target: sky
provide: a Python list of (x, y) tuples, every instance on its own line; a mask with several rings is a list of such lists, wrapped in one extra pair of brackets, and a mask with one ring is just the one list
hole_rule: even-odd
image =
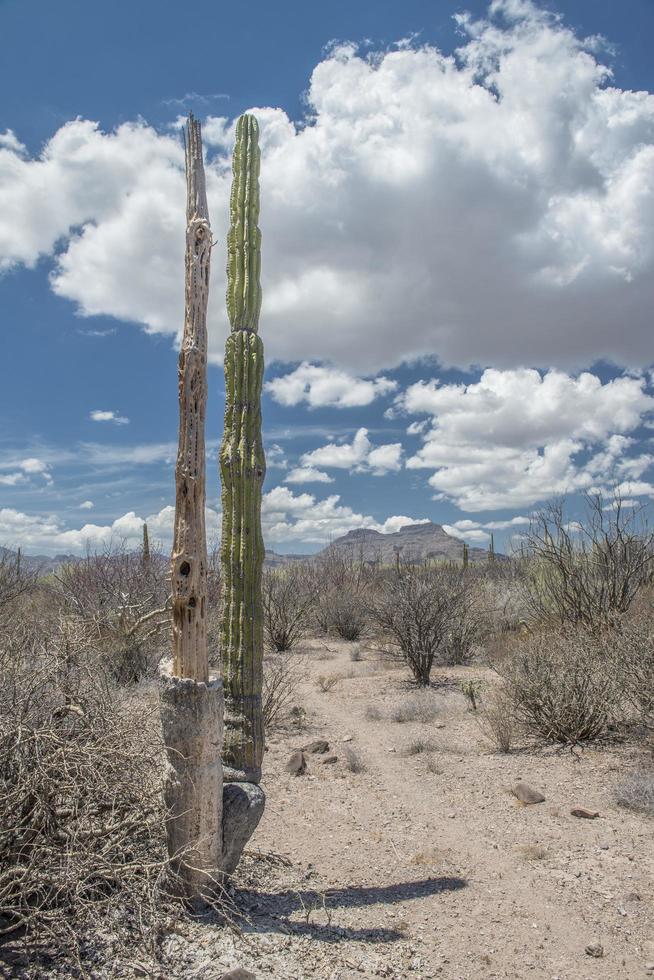
[(390, 532), (409, 522), (432, 520), (472, 544), (511, 550), (534, 512), (555, 496), (566, 495), (572, 516), (582, 507), (582, 493), (618, 489), (625, 501), (647, 503), (654, 497), (654, 393), (651, 316), (654, 298), (654, 80), (649, 45), (654, 29), (652, 0), (495, 0), (491, 2), (335, 0), (327, 4), (254, 0), (246, 6), (199, 0), (190, 8), (179, 0), (127, 0), (90, 4), (84, 0), (0, 0), (0, 92), (0, 329), (2, 333), (0, 404), (0, 544), (37, 554), (81, 553), (119, 543), (138, 544), (144, 519), (162, 548), (171, 545), (177, 429), (177, 349), (183, 318), (184, 185), (181, 124), (190, 109), (202, 120), (210, 213), (214, 240), (209, 308), (208, 525), (212, 541), (220, 534), (220, 489), (217, 462), (224, 403), (222, 352), (227, 328), (224, 295), (231, 148), (237, 115), (254, 111), (261, 130), (262, 311), (260, 329), (267, 357), (263, 420), (268, 465), (262, 515), (266, 545), (279, 552), (313, 552), (354, 527)]

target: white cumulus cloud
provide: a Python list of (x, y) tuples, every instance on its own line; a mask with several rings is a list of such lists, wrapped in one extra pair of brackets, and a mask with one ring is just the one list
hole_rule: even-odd
[(550, 496), (588, 488), (613, 477), (642, 475), (652, 461), (647, 453), (631, 459), (623, 456), (634, 440), (628, 436), (654, 408), (654, 398), (647, 393), (645, 378), (624, 376), (605, 383), (587, 371), (575, 377), (553, 370), (541, 375), (537, 370), (502, 370), (488, 369), (475, 384), (440, 384), (437, 379), (412, 385), (396, 400), (399, 408), (413, 414), (427, 413), (432, 416), (431, 428), (422, 433), (423, 445), (405, 464), (411, 469), (433, 469), (429, 482), (439, 496), (453, 501), (464, 510), (475, 511), (531, 505)]
[(310, 408), (331, 406), (341, 408), (359, 407), (368, 405), (378, 397), (391, 393), (397, 389), (397, 382), (382, 376), (371, 380), (354, 377), (347, 372), (332, 367), (313, 365), (303, 361), (294, 371), (267, 382), (266, 389), (277, 402), (286, 406), (294, 406), (305, 401)]
[(330, 483), (334, 482), (332, 477), (327, 473), (311, 466), (300, 466), (292, 469), (285, 478), (284, 482), (289, 483), (304, 483), (313, 482)]
[(353, 472), (370, 472), (374, 475), (379, 476), (400, 470), (403, 450), (400, 443), (373, 446), (368, 437), (368, 430), (362, 426), (357, 431), (351, 443), (344, 442), (338, 443), (332, 442), (302, 455), (301, 466), (310, 468), (324, 466), (330, 468), (347, 469)]
[[(436, 353), (447, 364), (581, 366), (601, 356), (631, 365), (651, 360), (651, 314), (654, 292), (654, 95), (619, 89), (602, 61), (610, 58), (594, 38), (584, 42), (564, 22), (528, 0), (494, 0), (485, 19), (460, 18), (461, 46), (454, 56), (412, 41), (386, 51), (363, 54), (352, 45), (335, 46), (313, 70), (308, 86), (306, 118), (295, 125), (281, 109), (255, 107), (262, 134), (263, 332), (269, 359), (327, 361), (366, 376), (417, 356)], [(31, 266), (58, 246), (51, 288), (76, 303), (82, 315), (106, 314), (141, 324), (149, 331), (176, 334), (181, 326), (184, 217), (183, 153), (176, 134), (160, 134), (143, 122), (129, 122), (106, 134), (93, 121), (78, 119), (61, 126), (37, 156), (29, 157), (16, 134), (6, 133), (0, 144), (0, 263), (6, 269), (19, 262)], [(210, 116), (203, 129), (210, 152), (207, 179), (214, 238), (210, 340), (212, 356), (220, 360), (226, 321), (222, 302), (229, 185), (227, 156), (233, 135), (232, 120)], [(322, 395), (305, 384), (303, 399), (335, 397), (341, 405), (348, 392)], [(352, 397), (368, 398), (370, 390), (354, 385)]]
[(122, 416), (118, 413), (112, 410), (100, 410), (96, 409), (91, 411), (89, 414), (89, 418), (93, 421), (100, 422), (112, 422), (117, 425), (122, 425), (129, 424), (129, 418)]

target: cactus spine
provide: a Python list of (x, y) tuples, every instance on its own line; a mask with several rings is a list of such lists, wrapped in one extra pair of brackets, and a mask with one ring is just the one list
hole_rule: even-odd
[(263, 633), (261, 582), (264, 548), (261, 527), (261, 497), (265, 463), (261, 434), (261, 393), (264, 367), (263, 346), (257, 332), (261, 298), (260, 277), (259, 184), (260, 157), (257, 120), (246, 113), (237, 122), (230, 207), (231, 223), (228, 235), (227, 310), (231, 326), (225, 349), (225, 416), (220, 458), (222, 485), (222, 515), (221, 568), (223, 587), (221, 637), (225, 702), (225, 736), (223, 758), (226, 779), (256, 783), (260, 782), (263, 739), (261, 704)]

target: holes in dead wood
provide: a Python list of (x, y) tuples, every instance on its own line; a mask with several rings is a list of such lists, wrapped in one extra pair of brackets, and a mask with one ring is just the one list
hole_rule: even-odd
[(189, 561), (183, 561), (180, 565), (179, 571), (182, 576), (186, 577), (190, 574), (191, 568)]

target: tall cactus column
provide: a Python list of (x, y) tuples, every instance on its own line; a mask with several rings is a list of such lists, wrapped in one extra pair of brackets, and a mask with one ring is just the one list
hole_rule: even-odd
[(225, 706), (224, 775), (231, 784), (225, 787), (224, 808), (225, 870), (230, 871), (263, 812), (265, 798), (259, 786), (264, 742), (261, 704), (263, 637), (261, 582), (264, 547), (261, 529), (261, 498), (265, 464), (261, 433), (261, 394), (264, 368), (263, 347), (258, 331), (261, 296), (260, 280), (259, 178), (260, 158), (257, 120), (246, 114), (237, 121), (230, 209), (232, 219), (228, 236), (227, 309), (231, 327), (225, 350), (225, 381), (226, 397), (224, 431), (220, 454), (222, 486), (222, 522), (221, 563), (223, 598), (221, 636)]
[(200, 907), (214, 890), (222, 868), (222, 681), (209, 678), (207, 647), (207, 558), (205, 520), (205, 424), (207, 389), (207, 313), (211, 240), (199, 123), (190, 114), (186, 134), (187, 214), (185, 276), (185, 322), (179, 360), (179, 443), (176, 470), (176, 501), (171, 576), (173, 615), (173, 651), (172, 670), (162, 676), (160, 703), (167, 762), (164, 795), (168, 810), (167, 829), (170, 860), (191, 903)]

